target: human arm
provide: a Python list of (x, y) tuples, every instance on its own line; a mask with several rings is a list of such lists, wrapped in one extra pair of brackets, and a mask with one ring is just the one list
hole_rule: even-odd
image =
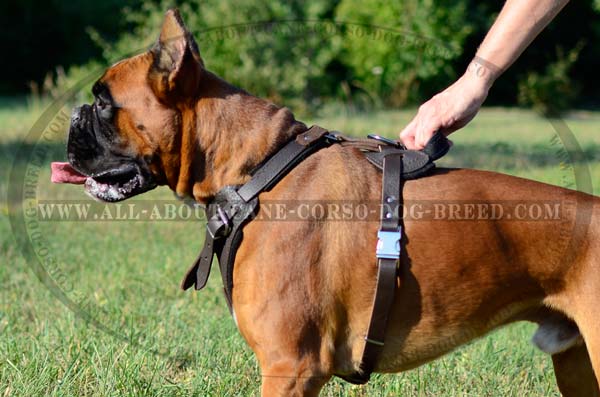
[(463, 127), (473, 119), (484, 102), (493, 83), (521, 54), (533, 40), (563, 8), (569, 0), (507, 0), (501, 11), (465, 72), (456, 82), (420, 106), (417, 114), (400, 134), (401, 141), (410, 149), (422, 149), (437, 130), (447, 135)]

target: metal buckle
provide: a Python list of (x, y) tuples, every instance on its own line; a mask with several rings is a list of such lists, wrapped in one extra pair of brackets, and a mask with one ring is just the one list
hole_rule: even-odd
[(401, 226), (400, 228), (399, 226), (398, 231), (386, 231), (378, 230), (378, 240), (376, 250), (376, 254), (377, 258), (382, 259), (399, 259), (400, 255)]
[(217, 239), (226, 236), (230, 233), (231, 229), (231, 222), (225, 211), (219, 206), (217, 206), (217, 213), (208, 221), (207, 226), (207, 230), (210, 235), (213, 239)]
[(325, 138), (335, 143), (335, 142), (339, 142), (342, 141), (341, 137), (339, 136), (339, 132), (335, 131), (333, 131), (324, 135)]
[(397, 148), (403, 148), (402, 144), (398, 142), (381, 136), (376, 134), (369, 134), (368, 133), (367, 138), (372, 139)]

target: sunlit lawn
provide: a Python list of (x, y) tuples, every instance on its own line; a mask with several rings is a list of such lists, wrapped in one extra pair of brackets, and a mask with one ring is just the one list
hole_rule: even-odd
[[(203, 233), (203, 224), (196, 222), (39, 222), (46, 246), (56, 262), (50, 278), (42, 282), (43, 273), (23, 257), (16, 247), (8, 216), (8, 206), (2, 204), (0, 216), (1, 263), (0, 270), (0, 396), (82, 395), (97, 396), (146, 395), (257, 396), (260, 378), (253, 355), (237, 331), (222, 297), (220, 279), (215, 270), (207, 289), (199, 293), (179, 291), (179, 282), (199, 251)], [(322, 394), (326, 396), (557, 396), (550, 359), (528, 343), (535, 327), (528, 324), (517, 324), (504, 328), (433, 363), (403, 374), (378, 376), (366, 387), (352, 386), (336, 380), (330, 383)], [(564, 186), (575, 186), (572, 168), (560, 166), (560, 145), (552, 142), (557, 133), (552, 123), (527, 111), (514, 109), (486, 109), (463, 131), (454, 136), (455, 148), (441, 164), (495, 170)], [(4, 197), (9, 189), (8, 176), (17, 150), (41, 110), (10, 100), (2, 100), (0, 111), (0, 194)], [(376, 132), (393, 138), (408, 121), (414, 110), (351, 114), (342, 108), (309, 121), (358, 136)], [(589, 160), (588, 169), (596, 194), (600, 194), (600, 113), (578, 112), (564, 119)], [(46, 166), (39, 179), (37, 194), (39, 199), (65, 198), (87, 200), (79, 186), (54, 186), (49, 183), (49, 172)], [(64, 160), (64, 142), (47, 145), (46, 165), (53, 160)], [(173, 196), (165, 187), (143, 196), (142, 200), (169, 199)], [(16, 159), (21, 172), (26, 165), (23, 159)]]

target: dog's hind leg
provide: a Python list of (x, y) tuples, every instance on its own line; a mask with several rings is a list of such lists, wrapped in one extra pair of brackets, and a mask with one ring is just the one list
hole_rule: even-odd
[[(585, 379), (591, 382), (590, 367), (595, 377), (595, 394), (573, 394), (577, 395), (589, 395), (598, 396), (600, 387), (600, 242), (600, 206), (597, 202), (589, 216), (592, 217), (584, 238), (578, 239), (578, 256), (571, 266), (572, 271), (567, 280), (566, 290), (561, 298), (557, 300), (557, 307), (561, 307), (563, 312), (568, 314), (575, 322), (584, 340), (587, 352), (581, 349), (577, 353), (573, 352), (569, 353), (578, 357), (581, 363), (577, 371), (581, 371), (581, 384)], [(574, 357), (571, 361), (575, 363), (577, 361)]]
[[(571, 301), (574, 308), (574, 319), (583, 337), (592, 367), (596, 377), (598, 387), (600, 388), (600, 354), (600, 243), (598, 240), (600, 237), (600, 227), (594, 229), (595, 233), (590, 233), (595, 237), (589, 240), (588, 253), (585, 259), (587, 266), (582, 267), (579, 280), (577, 280), (577, 288), (572, 288)], [(600, 218), (599, 217), (593, 226), (600, 226)]]
[(578, 344), (573, 346), (565, 351), (552, 355), (554, 370), (558, 386), (561, 393), (564, 397), (600, 397), (600, 391), (585, 344)]
[(598, 386), (587, 350), (577, 326), (574, 322), (562, 314), (554, 311), (544, 312), (542, 319), (538, 321), (539, 327), (534, 336), (532, 341), (538, 348), (552, 356), (555, 375), (560, 392), (565, 397), (600, 397)]
[(600, 288), (593, 293), (589, 291), (584, 291), (577, 299), (577, 304), (579, 308), (577, 316), (575, 319), (587, 347), (587, 352), (591, 366), (596, 377), (596, 391), (600, 386), (599, 382), (600, 378)]

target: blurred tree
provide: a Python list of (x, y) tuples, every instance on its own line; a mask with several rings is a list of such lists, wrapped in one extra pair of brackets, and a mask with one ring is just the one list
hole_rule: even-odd
[[(179, 6), (189, 28), (195, 34), (208, 67), (226, 79), (258, 95), (267, 96), (279, 103), (316, 108), (327, 98), (343, 99), (360, 106), (365, 103), (381, 103), (394, 106), (423, 101), (450, 84), (466, 67), (504, 2), (500, 1), (484, 2), (473, 0), (405, 0), (401, 2), (385, 2), (381, 0), (187, 0), (117, 0), (65, 2), (60, 0), (8, 0), (0, 3), (0, 20), (5, 54), (0, 65), (0, 94), (27, 92), (29, 80), (41, 83), (49, 72), (54, 75), (52, 93), (70, 86), (92, 69), (145, 49), (155, 41), (166, 8)], [(554, 69), (554, 75), (564, 70), (570, 82), (582, 88), (572, 104), (595, 106), (600, 104), (595, 73), (600, 65), (600, 0), (579, 0), (570, 2), (557, 18), (498, 81), (490, 94), (487, 104), (516, 104), (518, 86), (524, 87), (532, 72), (550, 71), (547, 66), (559, 62), (556, 49), (561, 48), (568, 54), (580, 41), (586, 44), (568, 69)], [(67, 75), (56, 74), (58, 64), (64, 66)], [(536, 95), (532, 90), (542, 84), (529, 84), (529, 94)]]
[(582, 41), (578, 45), (566, 54), (561, 47), (556, 48), (557, 60), (549, 65), (542, 71), (533, 71), (528, 73), (526, 77), (519, 82), (518, 89), (518, 103), (524, 106), (531, 107), (539, 113), (545, 116), (551, 117), (555, 117), (572, 108), (573, 103), (577, 96), (581, 88), (578, 83), (573, 81), (569, 75), (570, 70), (577, 60), (584, 45)]
[(456, 72), (451, 68), (452, 60), (458, 57), (463, 51), (463, 43), (466, 37), (473, 29), (473, 23), (466, 18), (466, 1), (424, 0), (407, 0), (400, 2), (390, 2), (382, 0), (343, 0), (336, 10), (336, 20), (350, 22), (346, 27), (348, 33), (340, 60), (351, 67), (353, 85), (360, 87), (389, 104), (395, 106), (403, 105), (409, 100), (419, 99), (418, 88), (422, 81), (433, 78), (448, 80), (456, 77)]
[(28, 91), (30, 81), (41, 83), (49, 72), (53, 72), (57, 64), (66, 66), (82, 63), (101, 55), (100, 50), (94, 43), (86, 31), (87, 27), (94, 27), (108, 40), (116, 40), (123, 30), (130, 28), (131, 24), (119, 17), (122, 6), (138, 6), (144, 0), (83, 0), (74, 2), (58, 0), (5, 0), (0, 3), (0, 25), (2, 29), (3, 58), (0, 64), (0, 94), (23, 92)]
[(192, 0), (180, 3), (164, 0), (157, 5), (150, 3), (138, 10), (124, 9), (124, 18), (137, 26), (132, 32), (126, 33), (115, 43), (96, 41), (104, 50), (104, 57), (108, 60), (115, 60), (135, 50), (141, 51), (156, 40), (165, 10), (174, 5), (178, 5), (186, 23), (198, 42), (201, 54), (208, 68), (229, 81), (255, 94), (268, 97), (277, 102), (285, 101), (296, 106), (306, 105), (315, 106), (322, 95), (326, 95), (331, 84), (325, 70), (334, 59), (341, 44), (340, 38), (336, 36), (335, 25), (323, 21), (331, 16), (337, 2), (333, 0), (295, 0), (283, 2), (256, 0), (231, 1), (213, 0)]
[[(596, 71), (600, 65), (600, 7), (595, 7), (600, 0), (578, 0), (569, 2), (556, 18), (541, 33), (510, 68), (498, 79), (491, 91), (486, 104), (491, 105), (513, 105), (517, 103), (518, 89), (520, 83), (528, 79), (531, 73), (541, 73), (547, 69), (548, 65), (559, 62), (557, 48), (561, 48), (568, 53), (582, 41), (586, 44), (579, 53), (576, 62), (567, 69), (568, 78), (575, 84), (582, 88), (572, 104), (579, 106), (598, 106), (600, 97), (595, 75)], [(455, 63), (455, 69), (462, 73), (474, 55), (478, 46), (505, 2), (503, 1), (482, 2), (475, 0), (469, 0), (467, 20), (475, 21), (473, 33), (467, 38), (462, 55)], [(452, 82), (441, 83), (434, 86), (424, 87), (423, 94), (429, 97)]]

